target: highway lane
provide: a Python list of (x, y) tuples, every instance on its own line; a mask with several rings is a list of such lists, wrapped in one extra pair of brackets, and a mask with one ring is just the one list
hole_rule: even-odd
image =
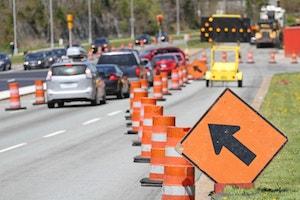
[[(28, 107), (26, 111), (6, 112), (2, 109), (9, 105), (7, 101), (0, 101), (0, 119), (1, 123), (0, 132), (0, 162), (1, 166), (0, 173), (0, 199), (73, 199), (160, 199), (160, 188), (140, 188), (139, 180), (148, 174), (150, 167), (146, 164), (134, 164), (132, 160), (134, 156), (139, 154), (139, 147), (131, 147), (131, 140), (136, 138), (136, 136), (123, 135), (126, 131), (124, 116), (124, 112), (128, 105), (128, 100), (111, 100), (108, 104), (95, 107), (87, 106), (68, 106), (64, 108), (48, 110), (45, 105), (35, 107), (30, 104), (34, 101), (33, 96), (22, 97), (22, 104)], [(211, 88), (205, 88), (205, 81), (195, 81), (180, 91), (173, 92), (173, 96), (168, 96), (166, 102), (158, 103), (164, 106), (167, 115), (176, 115), (177, 125), (182, 126), (192, 126), (203, 114), (226, 86), (229, 86), (247, 102), (252, 103), (260, 84), (265, 76), (284, 71), (299, 71), (299, 66), (289, 64), (289, 60), (280, 60), (279, 64), (273, 65), (265, 64), (268, 57), (268, 50), (264, 49), (255, 52), (256, 65), (242, 64), (240, 70), (244, 72), (245, 88), (237, 88), (236, 83), (216, 84)], [(251, 47), (244, 45), (242, 51), (246, 52)]]
[(9, 71), (1, 72), (0, 75), (0, 91), (6, 90), (8, 89), (7, 82), (12, 79), (19, 82), (21, 88), (22, 87), (32, 85), (34, 85), (34, 81), (37, 80), (45, 80), (47, 75), (47, 69), (43, 69), (39, 70), (23, 71)]

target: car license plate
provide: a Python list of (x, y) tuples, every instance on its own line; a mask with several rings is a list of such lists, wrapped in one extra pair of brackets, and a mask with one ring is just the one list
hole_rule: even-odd
[(67, 84), (63, 84), (59, 85), (62, 86), (60, 87), (64, 89), (69, 88), (73, 88), (77, 87), (77, 84), (75, 83), (69, 83)]

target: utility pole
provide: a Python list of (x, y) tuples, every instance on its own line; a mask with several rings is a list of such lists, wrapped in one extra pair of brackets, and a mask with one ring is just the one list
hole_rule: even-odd
[(88, 27), (89, 31), (89, 38), (88, 40), (90, 45), (92, 42), (92, 18), (91, 14), (92, 16), (91, 11), (91, 0), (88, 0), (88, 21), (89, 19), (88, 23), (89, 29)]
[(49, 4), (50, 20), (50, 47), (53, 48), (54, 48), (54, 40), (53, 25), (53, 13), (52, 0), (49, 0)]
[(17, 31), (16, 16), (16, 5), (15, 0), (13, 0), (13, 18), (14, 34), (14, 55), (18, 54), (17, 39)]
[(179, 0), (176, 0), (176, 31), (177, 29), (176, 34), (179, 35), (180, 33), (180, 9)]
[(134, 5), (133, 0), (130, 0), (130, 11), (131, 15), (130, 19), (131, 29), (131, 39), (133, 40), (135, 36), (134, 29), (134, 20), (135, 22), (134, 15)]

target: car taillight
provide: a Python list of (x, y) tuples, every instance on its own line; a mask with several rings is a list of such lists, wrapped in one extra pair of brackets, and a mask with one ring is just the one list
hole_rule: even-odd
[(141, 70), (140, 69), (138, 66), (135, 70), (136, 76), (138, 76), (139, 78)]
[(47, 74), (46, 80), (50, 81), (52, 78), (52, 71), (50, 69)]
[(118, 80), (118, 78), (115, 74), (111, 74), (109, 77), (109, 80), (113, 81)]
[(88, 68), (86, 68), (85, 73), (87, 78), (92, 78), (92, 74), (90, 69)]

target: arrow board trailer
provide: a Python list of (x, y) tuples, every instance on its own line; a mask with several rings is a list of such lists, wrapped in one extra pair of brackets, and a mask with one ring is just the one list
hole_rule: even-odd
[(207, 17), (202, 17), (201, 19), (200, 36), (200, 40), (203, 42), (250, 42), (251, 35), (250, 20), (249, 18), (243, 18), (239, 15), (227, 15), (223, 14), (221, 15), (214, 15)]

